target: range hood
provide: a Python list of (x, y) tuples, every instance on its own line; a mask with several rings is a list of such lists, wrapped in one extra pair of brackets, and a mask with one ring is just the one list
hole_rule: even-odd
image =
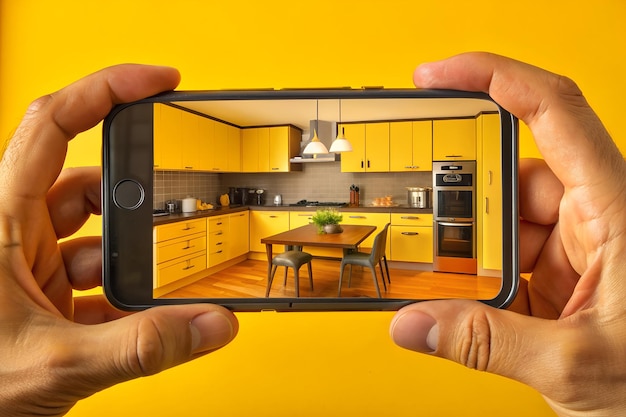
[(334, 153), (311, 155), (310, 154), (304, 155), (302, 152), (313, 136), (313, 131), (317, 130), (317, 135), (321, 142), (329, 149), (333, 141), (337, 135), (337, 122), (333, 121), (315, 120), (310, 120), (309, 131), (307, 132), (303, 132), (299, 156), (290, 159), (290, 163), (310, 163), (333, 162), (340, 160), (340, 154)]

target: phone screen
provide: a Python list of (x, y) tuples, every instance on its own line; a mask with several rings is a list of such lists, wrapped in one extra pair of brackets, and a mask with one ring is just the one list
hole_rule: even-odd
[[(510, 302), (517, 288), (517, 121), (485, 95), (465, 92), (414, 90), (338, 90), (305, 90), (171, 93), (114, 109), (105, 122), (103, 161), (104, 195), (104, 271), (106, 295), (119, 307), (133, 309), (155, 305), (204, 301), (219, 303), (236, 310), (331, 310), (392, 309), (419, 300), (460, 298), (480, 300), (501, 308)], [(336, 215), (339, 233), (315, 223)], [(335, 151), (337, 138), (345, 139), (349, 146)], [(326, 147), (309, 153), (311, 141)]]

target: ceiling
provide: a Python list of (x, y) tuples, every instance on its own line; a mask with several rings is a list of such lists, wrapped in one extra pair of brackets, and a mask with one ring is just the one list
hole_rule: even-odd
[[(457, 98), (387, 98), (373, 99), (352, 98), (343, 100), (331, 99), (312, 99), (266, 100), (192, 101), (179, 102), (175, 104), (242, 127), (292, 124), (307, 132), (310, 120), (340, 121), (339, 108), (341, 101), (341, 121), (346, 122), (409, 120), (431, 118), (443, 118), (475, 116), (480, 113), (498, 111), (497, 106), (491, 101), (479, 99)], [(319, 117), (317, 113), (317, 103), (319, 107)]]

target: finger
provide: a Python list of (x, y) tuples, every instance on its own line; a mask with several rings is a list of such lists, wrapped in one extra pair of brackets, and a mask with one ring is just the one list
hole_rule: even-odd
[(527, 221), (542, 225), (553, 225), (558, 221), (560, 203), (563, 195), (563, 186), (558, 179), (544, 161), (539, 159), (521, 159), (519, 163), (519, 204), (520, 216)]
[[(532, 131), (539, 149), (553, 171), (567, 188), (584, 184), (595, 185), (602, 181), (615, 179), (616, 174), (623, 178), (626, 170), (621, 154), (574, 82), (568, 79), (530, 65), (499, 56), (485, 53), (466, 53), (442, 61), (421, 65), (415, 70), (414, 79), (416, 86), (424, 88), (444, 88), (487, 92), (496, 102), (526, 123)], [(604, 187), (597, 190), (598, 195), (614, 190)]]
[(76, 232), (92, 214), (101, 214), (101, 171), (99, 167), (81, 167), (63, 170), (57, 180), (47, 194), (47, 201), (48, 209), (52, 223), (58, 238), (66, 237)]
[(83, 324), (92, 325), (107, 322), (131, 315), (132, 313), (119, 310), (110, 305), (106, 298), (102, 295), (93, 295), (91, 296), (79, 296), (74, 298), (74, 321)]
[[(53, 363), (64, 363), (63, 372), (64, 377), (58, 392), (74, 392), (84, 386), (87, 391), (79, 394), (83, 396), (89, 395), (96, 391), (120, 382), (143, 376), (154, 374), (220, 348), (232, 340), (238, 331), (238, 323), (233, 314), (220, 306), (205, 304), (157, 307), (97, 326), (77, 326), (72, 328), (72, 333), (65, 336), (67, 348), (57, 349), (51, 354), (56, 356), (47, 360)], [(76, 380), (85, 382), (77, 388)]]
[(86, 77), (55, 93), (37, 100), (31, 104), (23, 120), (10, 143), (0, 164), (0, 177), (4, 179), (0, 187), (0, 195), (4, 200), (13, 204), (3, 204), (4, 210), (19, 216), (20, 208), (28, 207), (33, 201), (44, 197), (60, 172), (65, 156), (68, 141), (80, 132), (93, 127), (105, 117), (114, 104), (136, 100), (176, 87), (180, 78), (177, 71), (171, 68), (130, 65), (120, 65), (103, 70)]
[(63, 259), (64, 264), (67, 277), (73, 289), (80, 290), (84, 290), (94, 288), (102, 285), (102, 241), (101, 237), (81, 237), (63, 242), (59, 245)]
[(391, 336), (395, 343), (404, 348), (445, 358), (471, 368), (504, 376), (525, 383), (545, 392), (553, 380), (548, 380), (545, 375), (557, 376), (559, 370), (551, 350), (545, 348), (556, 338), (557, 322), (525, 316), (510, 311), (493, 309), (480, 303), (466, 300), (451, 300), (419, 303), (401, 309), (393, 319), (390, 330)]

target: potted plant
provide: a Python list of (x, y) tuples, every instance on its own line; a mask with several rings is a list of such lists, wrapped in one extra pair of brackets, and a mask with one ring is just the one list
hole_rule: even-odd
[(343, 217), (341, 213), (335, 209), (329, 208), (317, 210), (315, 214), (311, 218), (312, 222), (317, 226), (319, 233), (341, 233), (343, 230), (339, 224), (342, 221)]

